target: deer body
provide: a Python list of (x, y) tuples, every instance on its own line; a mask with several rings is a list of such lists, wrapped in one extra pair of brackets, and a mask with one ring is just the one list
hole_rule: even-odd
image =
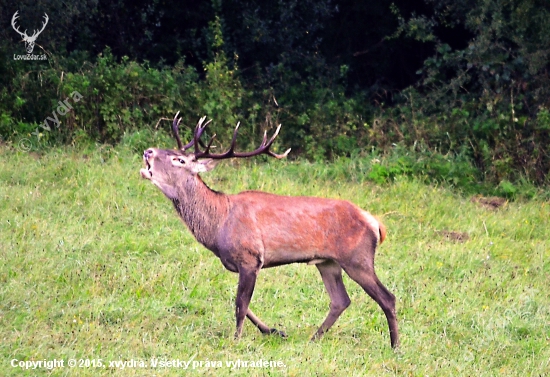
[[(255, 191), (248, 191), (235, 195), (228, 195), (210, 190), (197, 175), (197, 186), (194, 191), (187, 191), (172, 202), (183, 221), (197, 240), (221, 259), (225, 267), (233, 272), (238, 272), (238, 264), (242, 262), (234, 258), (242, 248), (251, 248), (248, 257), (260, 263), (262, 269), (285, 264), (333, 259), (339, 259), (339, 253), (350, 252), (360, 247), (365, 239), (373, 238), (378, 241), (380, 232), (379, 224), (373, 216), (348, 202), (310, 197), (293, 197), (276, 195)], [(246, 236), (236, 239), (231, 239), (234, 234)]]
[(377, 238), (378, 228), (372, 230), (365, 217), (358, 208), (347, 202), (307, 197), (297, 197), (279, 196), (258, 192), (246, 192), (232, 197), (232, 218), (227, 224), (227, 228), (219, 234), (224, 238), (238, 231), (254, 237), (263, 268), (291, 263), (339, 259), (341, 252), (350, 252), (358, 247), (365, 238), (372, 237)]
[[(264, 333), (283, 333), (268, 327), (248, 308), (260, 269), (293, 263), (315, 264), (320, 272), (331, 301), (329, 314), (312, 339), (320, 338), (351, 303), (342, 281), (342, 269), (354, 280), (381, 306), (388, 320), (392, 348), (397, 346), (399, 341), (394, 297), (380, 282), (374, 272), (374, 256), (377, 245), (384, 240), (386, 232), (384, 226), (372, 215), (347, 201), (308, 197), (295, 197), (275, 195), (257, 191), (246, 191), (232, 196), (210, 190), (197, 173), (214, 169), (214, 160), (199, 160), (200, 154), (150, 148), (144, 152), (145, 169), (141, 169), (142, 177), (150, 180), (172, 201), (177, 212), (195, 238), (218, 257), (226, 269), (239, 274), (236, 305), (237, 338), (241, 335), (244, 320), (246, 316)], [(177, 136), (176, 120), (173, 125)], [(269, 148), (274, 136), (265, 148)]]

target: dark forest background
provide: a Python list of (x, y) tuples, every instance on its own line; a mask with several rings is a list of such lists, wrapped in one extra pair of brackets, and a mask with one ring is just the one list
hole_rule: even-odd
[[(221, 144), (228, 143), (234, 124), (242, 122), (239, 146), (243, 149), (257, 144), (263, 131), (284, 124), (278, 146), (293, 147), (293, 156), (322, 161), (350, 158), (376, 159), (384, 155), (387, 163), (373, 164), (370, 174), (374, 181), (384, 181), (401, 174), (418, 174), (460, 185), (489, 182), (506, 195), (513, 195), (522, 182), (546, 186), (550, 178), (550, 2), (543, 0), (397, 0), (393, 2), (338, 0), (221, 1), (95, 0), (70, 3), (58, 0), (30, 1), (1, 0), (0, 11), (0, 136), (6, 143), (16, 143), (23, 138), (31, 140), (33, 150), (62, 144), (99, 143), (126, 143), (138, 151), (154, 143), (168, 143), (170, 118), (181, 110), (186, 138), (199, 117), (206, 115), (214, 119), (210, 133), (216, 132)], [(15, 60), (14, 56), (26, 53), (21, 38), (13, 29), (10, 21), (17, 10), (20, 16), (17, 23), (21, 30), (39, 29), (47, 12), (50, 21), (38, 39), (33, 53), (48, 55), (44, 61)], [(82, 101), (72, 103), (74, 109), (60, 118), (59, 126), (43, 122), (75, 91), (82, 95)]]

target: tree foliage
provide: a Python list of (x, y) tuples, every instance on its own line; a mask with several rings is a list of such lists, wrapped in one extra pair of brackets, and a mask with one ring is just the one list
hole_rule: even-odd
[[(0, 136), (7, 140), (36, 136), (36, 146), (84, 139), (115, 143), (143, 129), (166, 128), (165, 120), (180, 110), (190, 126), (203, 114), (214, 118), (213, 129), (222, 141), (237, 121), (244, 122), (242, 143), (253, 143), (263, 131), (283, 122), (282, 144), (293, 146), (294, 152), (316, 160), (369, 153), (375, 148), (384, 154), (398, 145), (415, 152), (424, 151), (470, 159), (483, 177), (496, 182), (526, 178), (539, 183), (547, 183), (550, 169), (550, 90), (548, 72), (550, 65), (550, 4), (544, 0), (417, 0), (410, 1), (302, 0), (252, 1), (226, 0), (170, 2), (155, 0), (91, 0), (74, 3), (50, 0), (40, 2), (4, 0), (0, 9), (0, 75)], [(45, 12), (51, 19), (38, 39), (36, 51), (49, 57), (46, 61), (15, 60), (12, 55), (24, 53), (20, 37), (8, 26), (15, 11), (19, 11), (22, 29), (37, 29)], [(76, 90), (84, 97), (54, 130), (39, 127), (59, 103)]]
[[(434, 7), (433, 18), (414, 17), (401, 23), (400, 31), (417, 39), (430, 39), (436, 41), (436, 53), (425, 60), (423, 69), (417, 72), (422, 75), (415, 88), (404, 92), (408, 109), (416, 113), (407, 123), (418, 122), (423, 123), (421, 139), (448, 148), (458, 145), (470, 145), (469, 152), (479, 167), (495, 180), (525, 177), (541, 183), (546, 181), (550, 167), (549, 129), (546, 117), (550, 103), (550, 85), (548, 73), (550, 66), (550, 6), (549, 2), (533, 0), (435, 1), (430, 0)], [(454, 48), (437, 38), (436, 26), (444, 24), (452, 28), (462, 24), (472, 35), (463, 48)]]

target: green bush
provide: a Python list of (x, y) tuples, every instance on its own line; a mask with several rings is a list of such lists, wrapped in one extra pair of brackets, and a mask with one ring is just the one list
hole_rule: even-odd
[[(463, 188), (489, 182), (501, 196), (515, 197), (531, 184), (544, 185), (550, 182), (550, 87), (547, 72), (550, 47), (547, 21), (550, 10), (541, 0), (530, 1), (516, 0), (504, 3), (494, 0), (479, 2), (445, 0), (431, 3), (435, 17), (413, 16), (408, 20), (400, 16), (397, 7), (391, 7), (400, 22), (396, 33), (383, 39), (386, 44), (402, 35), (435, 46), (435, 51), (418, 72), (418, 85), (390, 94), (381, 86), (370, 88), (355, 86), (348, 76), (354, 67), (345, 59), (330, 60), (323, 52), (322, 41), (308, 32), (324, 29), (311, 18), (306, 29), (291, 8), (282, 3), (272, 8), (286, 17), (267, 25), (252, 11), (241, 17), (258, 40), (247, 39), (247, 52), (271, 43), (280, 49), (240, 68), (241, 60), (237, 53), (240, 42), (224, 35), (230, 27), (222, 3), (213, 3), (210, 23), (204, 22), (203, 41), (197, 41), (195, 68), (182, 59), (168, 66), (162, 61), (152, 64), (112, 53), (108, 47), (96, 56), (84, 49), (69, 51), (61, 29), (51, 29), (52, 35), (67, 53), (49, 57), (47, 62), (9, 60), (9, 43), (0, 41), (0, 83), (0, 137), (5, 141), (31, 140), (32, 147), (37, 149), (59, 144), (120, 143), (139, 153), (150, 144), (174, 146), (170, 131), (171, 119), (178, 110), (182, 118), (181, 140), (190, 140), (194, 123), (203, 115), (213, 119), (204, 138), (217, 134), (216, 151), (228, 146), (236, 123), (241, 122), (238, 149), (257, 147), (264, 131), (272, 131), (282, 122), (283, 128), (274, 148), (293, 147), (292, 157), (301, 156), (318, 163), (333, 162), (338, 166), (347, 158), (359, 162), (362, 176), (379, 184), (402, 176), (413, 175)], [(437, 38), (433, 28), (439, 24), (460, 25), (473, 35), (466, 46), (454, 48)], [(292, 41), (278, 35), (275, 42), (266, 37), (276, 25), (284, 25), (286, 20), (294, 21), (284, 35), (295, 37)], [(303, 7), (317, 9), (319, 18), (333, 14), (328, 2), (307, 2)], [(92, 3), (71, 10), (75, 15), (88, 14), (87, 9), (95, 9)], [(303, 44), (302, 30), (308, 33), (308, 45)], [(148, 36), (139, 43), (146, 45), (154, 40)], [(149, 20), (154, 12), (142, 14), (142, 20)], [(300, 48), (286, 53), (294, 41)], [(194, 30), (185, 39), (195, 39)], [(330, 170), (337, 177), (340, 170)]]

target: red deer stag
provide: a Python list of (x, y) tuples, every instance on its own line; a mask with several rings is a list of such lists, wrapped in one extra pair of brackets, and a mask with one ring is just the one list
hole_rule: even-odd
[[(370, 214), (347, 201), (308, 197), (281, 196), (257, 191), (247, 191), (234, 195), (228, 195), (211, 190), (200, 178), (199, 173), (210, 171), (216, 166), (215, 160), (237, 157), (248, 157), (264, 154), (280, 159), (286, 157), (290, 149), (282, 154), (276, 154), (269, 149), (279, 132), (281, 125), (268, 141), (265, 133), (262, 144), (253, 152), (234, 152), (239, 124), (235, 129), (230, 147), (224, 154), (209, 153), (215, 134), (206, 145), (199, 140), (207, 124), (205, 116), (198, 121), (191, 143), (183, 146), (179, 136), (179, 112), (174, 119), (172, 128), (179, 150), (165, 150), (150, 148), (144, 151), (144, 167), (140, 172), (142, 177), (152, 182), (171, 200), (178, 214), (197, 240), (219, 258), (226, 269), (239, 274), (236, 302), (236, 339), (241, 336), (245, 315), (264, 334), (276, 333), (284, 337), (284, 333), (269, 327), (250, 310), (249, 305), (260, 269), (293, 263), (315, 264), (320, 273), (330, 299), (330, 309), (327, 317), (311, 339), (318, 339), (332, 326), (341, 314), (351, 304), (342, 279), (342, 269), (363, 288), (365, 292), (377, 302), (384, 312), (388, 322), (392, 347), (398, 346), (399, 340), (395, 306), (395, 296), (384, 287), (374, 272), (374, 258), (376, 246), (384, 240), (386, 233), (384, 225)], [(184, 152), (194, 145), (194, 153)], [(202, 152), (199, 143), (203, 146)]]

